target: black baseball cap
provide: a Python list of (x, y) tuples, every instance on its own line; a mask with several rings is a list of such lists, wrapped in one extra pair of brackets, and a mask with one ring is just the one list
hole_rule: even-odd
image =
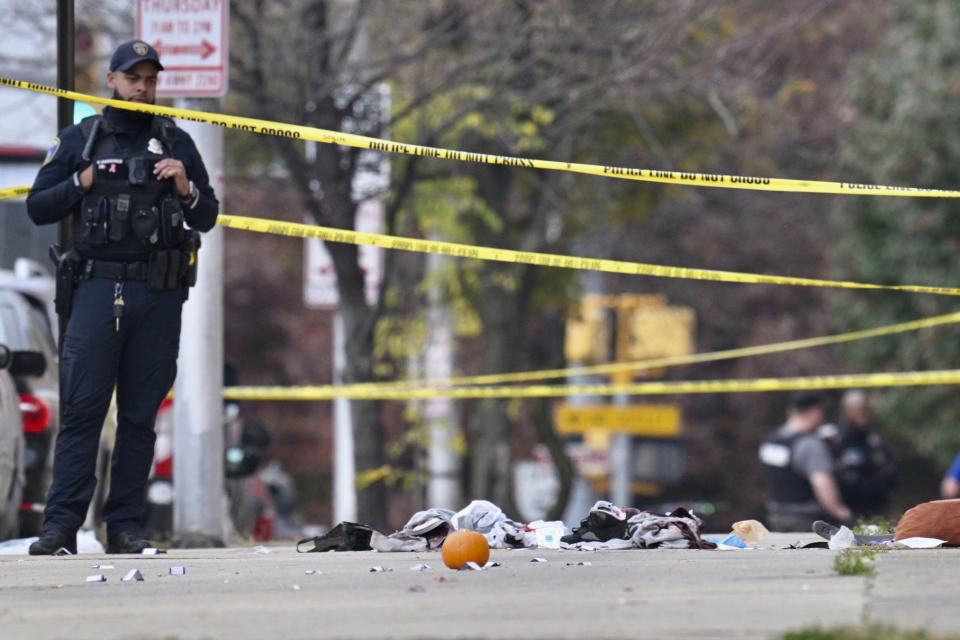
[(811, 392), (801, 392), (792, 397), (789, 408), (792, 412), (803, 412), (813, 408), (823, 408), (823, 398), (818, 394)]
[(141, 40), (131, 40), (119, 45), (111, 57), (109, 69), (111, 72), (116, 71), (126, 71), (140, 62), (148, 60), (154, 63), (161, 72), (164, 68), (159, 60), (159, 56), (155, 48)]

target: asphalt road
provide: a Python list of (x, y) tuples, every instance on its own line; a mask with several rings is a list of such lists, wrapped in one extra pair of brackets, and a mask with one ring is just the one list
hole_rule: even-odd
[[(670, 550), (587, 552), (559, 551), (493, 551), (491, 559), (502, 564), (482, 572), (454, 572), (444, 567), (438, 554), (360, 553), (297, 554), (291, 545), (271, 547), (271, 553), (257, 553), (251, 548), (176, 550), (154, 557), (90, 555), (59, 557), (0, 556), (0, 638), (166, 639), (171, 638), (571, 638), (772, 638), (803, 627), (879, 623), (960, 635), (960, 549), (890, 551), (877, 556), (875, 577), (839, 576), (833, 569), (833, 550), (682, 551)], [(766, 541), (776, 547), (813, 534), (779, 534)], [(144, 574), (143, 582), (122, 583), (119, 579), (132, 567)], [(86, 577), (100, 572), (107, 577), (106, 583), (86, 583)], [(173, 566), (184, 566), (186, 575), (169, 575)], [(424, 562), (433, 568), (424, 572), (410, 569)], [(546, 557), (547, 563), (530, 562), (533, 557)], [(386, 572), (370, 572), (373, 566), (384, 566)], [(93, 568), (98, 564), (112, 564), (112, 569)]]

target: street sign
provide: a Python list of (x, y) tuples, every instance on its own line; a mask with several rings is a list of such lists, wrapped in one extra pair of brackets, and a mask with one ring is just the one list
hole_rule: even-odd
[[(314, 309), (335, 309), (339, 304), (339, 294), (335, 269), (332, 259), (322, 240), (315, 238), (305, 238), (304, 278), (304, 303), (306, 307)], [(383, 274), (383, 249), (370, 245), (359, 245), (358, 250), (358, 263), (364, 275), (365, 293), (367, 304), (372, 307), (376, 303)], [(382, 200), (378, 198), (371, 198), (361, 202), (357, 208), (355, 225), (357, 231), (364, 233), (382, 233), (384, 221), (384, 208)], [(312, 219), (308, 223), (316, 224)]]
[(228, 90), (228, 14), (229, 0), (137, 0), (137, 37), (152, 45), (157, 51), (165, 70), (158, 75), (157, 96), (201, 97), (222, 97)]
[(687, 355), (694, 352), (695, 311), (688, 307), (662, 306), (638, 306), (621, 315), (621, 328), (618, 332), (618, 360), (638, 360)]
[(636, 436), (655, 437), (676, 437), (681, 433), (682, 413), (680, 407), (675, 405), (594, 405), (590, 406), (559, 404), (555, 413), (557, 433), (562, 435), (577, 434), (593, 431), (624, 433)]
[[(694, 349), (695, 311), (688, 307), (669, 306), (664, 296), (635, 294), (597, 295), (586, 295), (577, 307), (568, 317), (565, 338), (565, 356), (570, 363), (593, 364), (633, 361), (690, 354)], [(662, 369), (612, 372), (611, 379), (615, 382), (629, 382), (636, 376), (649, 376), (662, 375)]]

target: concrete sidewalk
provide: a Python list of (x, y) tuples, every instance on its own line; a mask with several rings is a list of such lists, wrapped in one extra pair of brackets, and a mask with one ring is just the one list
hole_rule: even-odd
[[(139, 638), (591, 638), (770, 638), (804, 627), (879, 623), (960, 635), (960, 549), (893, 551), (877, 555), (875, 577), (838, 576), (832, 568), (835, 552), (822, 550), (682, 551), (666, 550), (599, 552), (547, 551), (493, 551), (491, 558), (503, 565), (483, 572), (454, 572), (443, 567), (439, 554), (359, 553), (297, 554), (291, 545), (271, 548), (271, 554), (255, 553), (251, 547), (210, 550), (174, 550), (159, 556), (0, 557), (0, 638)], [(763, 542), (779, 547), (800, 539), (814, 541), (813, 534), (775, 534)], [(130, 568), (139, 568), (145, 579), (137, 584), (119, 582)], [(86, 575), (105, 573), (107, 583), (85, 583)], [(185, 566), (186, 576), (169, 575), (170, 566)], [(414, 573), (411, 566), (428, 563), (433, 570)], [(369, 572), (377, 564), (390, 570), (384, 573)], [(115, 565), (113, 569), (94, 569), (100, 563)], [(546, 557), (548, 563), (532, 563), (533, 557)]]

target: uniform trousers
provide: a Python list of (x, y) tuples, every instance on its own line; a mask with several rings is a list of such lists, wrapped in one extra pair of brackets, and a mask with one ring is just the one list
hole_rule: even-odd
[(74, 293), (72, 311), (63, 344), (60, 367), (61, 403), (64, 413), (55, 448), (53, 478), (46, 505), (44, 531), (55, 530), (71, 534), (77, 531), (84, 521), (97, 481), (95, 473), (101, 432), (115, 387), (117, 395), (117, 429), (111, 464), (109, 494), (102, 513), (109, 534), (125, 531), (137, 533), (145, 508), (145, 488), (154, 454), (156, 414), (162, 401), (172, 387), (175, 377), (181, 325), (182, 294), (180, 288), (164, 291), (150, 291), (145, 282), (127, 281), (122, 283), (123, 312), (118, 327), (113, 312), (117, 281), (105, 278), (90, 278), (79, 283)]

